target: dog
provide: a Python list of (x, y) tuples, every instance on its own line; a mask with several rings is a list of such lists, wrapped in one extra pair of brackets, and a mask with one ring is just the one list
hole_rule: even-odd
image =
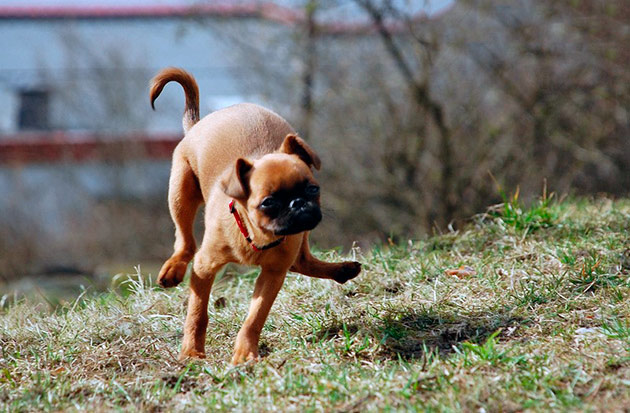
[[(198, 86), (193, 76), (180, 68), (165, 68), (152, 79), (150, 93), (151, 106), (155, 111), (155, 102), (166, 84), (172, 81), (180, 84), (185, 92), (185, 110), (182, 122), (185, 135), (174, 150), (168, 192), (169, 210), (175, 225), (174, 253), (162, 266), (157, 279), (161, 287), (173, 287), (183, 280), (189, 262), (193, 260), (190, 282), (190, 292), (180, 355), (180, 359), (205, 358), (205, 340), (208, 321), (207, 309), (210, 291), (216, 274), (228, 262), (262, 267), (256, 282), (248, 314), (236, 338), (231, 364), (238, 364), (251, 360), (258, 360), (258, 345), (261, 331), (275, 299), (289, 270), (312, 277), (328, 279), (343, 283), (357, 276), (361, 270), (360, 262), (329, 263), (319, 260), (311, 254), (308, 241), (309, 232), (317, 226), (322, 217), (320, 206), (320, 188), (311, 169), (320, 170), (320, 158), (283, 118), (271, 111), (255, 104), (243, 103), (213, 112), (200, 120)], [(193, 233), (193, 224), (198, 208), (205, 203), (204, 236), (198, 251)]]

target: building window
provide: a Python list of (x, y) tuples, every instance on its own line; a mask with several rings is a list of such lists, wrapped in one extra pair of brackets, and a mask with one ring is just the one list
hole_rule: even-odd
[(20, 102), (19, 121), (18, 125), (20, 130), (46, 130), (50, 128), (49, 121), (49, 93), (47, 90), (39, 89), (32, 89), (30, 90), (24, 90), (20, 92)]

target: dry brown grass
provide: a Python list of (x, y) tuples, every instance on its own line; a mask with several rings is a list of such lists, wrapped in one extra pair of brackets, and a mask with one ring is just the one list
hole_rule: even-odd
[[(256, 272), (221, 278), (212, 294), (218, 305), (211, 306), (206, 361), (176, 362), (185, 310), (186, 287), (164, 291), (139, 277), (132, 277), (129, 292), (86, 296), (55, 310), (22, 302), (5, 306), (0, 317), (0, 402), (6, 411), (112, 409), (139, 410), (336, 411), (428, 410), (448, 411), (551, 410), (623, 410), (630, 402), (630, 335), (628, 295), (630, 288), (630, 202), (601, 199), (523, 207), (514, 201), (476, 218), (462, 231), (398, 245), (376, 246), (369, 252), (352, 251), (364, 264), (365, 272), (354, 281), (342, 286), (291, 274), (280, 294), (261, 338), (262, 362), (236, 367), (228, 365), (235, 335), (244, 319)], [(471, 266), (477, 273), (464, 278), (446, 276), (445, 270), (463, 265)], [(326, 258), (337, 258), (337, 252), (320, 252)]]

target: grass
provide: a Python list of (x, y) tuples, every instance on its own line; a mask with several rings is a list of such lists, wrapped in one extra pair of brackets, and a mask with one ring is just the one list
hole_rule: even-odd
[[(162, 291), (140, 276), (129, 282), (127, 291), (87, 296), (53, 309), (24, 301), (6, 305), (0, 312), (0, 407), (8, 411), (111, 409), (153, 411), (171, 410), (304, 411), (549, 411), (620, 411), (630, 406), (630, 258), (630, 201), (601, 199), (556, 202), (546, 199), (527, 208), (514, 199), (475, 218), (460, 231), (398, 245), (376, 246), (370, 251), (353, 250), (351, 254), (364, 263), (364, 274), (344, 286), (291, 274), (274, 306), (261, 338), (262, 362), (236, 367), (228, 365), (234, 338), (246, 313), (256, 272), (220, 279), (212, 293), (206, 361), (176, 362), (185, 312), (186, 286)], [(464, 265), (474, 268), (474, 274), (463, 278), (447, 276), (444, 271)], [(320, 252), (325, 259), (340, 259), (336, 251)]]

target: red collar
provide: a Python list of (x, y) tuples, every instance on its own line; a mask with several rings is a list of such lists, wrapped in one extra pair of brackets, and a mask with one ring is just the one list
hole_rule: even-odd
[(253, 250), (258, 252), (273, 248), (277, 246), (284, 241), (285, 237), (282, 237), (268, 244), (259, 247), (253, 243), (253, 241), (249, 235), (249, 233), (240, 216), (240, 215), (235, 207), (235, 201), (231, 200), (229, 204), (229, 208), (230, 212), (234, 217), (237, 225), (240, 231), (251, 246)]

